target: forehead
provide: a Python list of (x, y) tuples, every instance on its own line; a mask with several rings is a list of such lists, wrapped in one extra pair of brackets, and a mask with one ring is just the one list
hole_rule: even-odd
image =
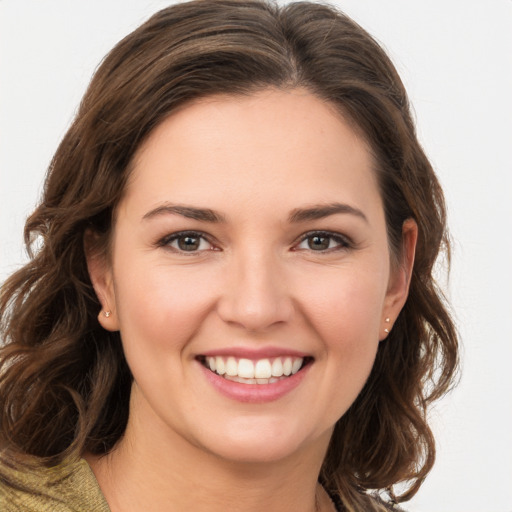
[[(125, 198), (155, 203), (162, 201), (201, 202), (206, 206), (218, 208), (220, 204), (210, 204), (219, 199), (244, 199), (250, 202), (262, 195), (279, 203), (291, 198), (298, 202), (341, 201), (347, 194), (353, 200), (365, 203), (370, 195), (373, 201), (378, 193), (371, 153), (360, 136), (332, 105), (301, 89), (288, 91), (266, 90), (247, 96), (213, 96), (190, 104), (173, 113), (155, 129), (135, 155)], [(223, 195), (217, 198), (214, 192), (221, 190)]]

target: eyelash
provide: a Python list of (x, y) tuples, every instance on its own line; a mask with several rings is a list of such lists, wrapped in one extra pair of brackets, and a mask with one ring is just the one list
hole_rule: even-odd
[(164, 237), (157, 242), (157, 246), (168, 248), (177, 252), (181, 254), (188, 254), (192, 255), (203, 251), (206, 249), (188, 251), (180, 248), (171, 246), (172, 242), (188, 237), (199, 240), (199, 244), (200, 242), (205, 241), (212, 247), (206, 250), (216, 250), (214, 245), (206, 234), (201, 232), (193, 231), (184, 231), (180, 232), (173, 233)]
[[(306, 233), (299, 238), (298, 244), (295, 245), (294, 250), (307, 250), (312, 252), (323, 253), (328, 253), (332, 252), (345, 250), (349, 249), (353, 247), (353, 243), (347, 237), (340, 234), (326, 231), (313, 231)], [(334, 247), (329, 247), (325, 249), (319, 250), (315, 250), (309, 247), (309, 248), (300, 249), (298, 246), (309, 239), (313, 239), (314, 237), (325, 238), (329, 239), (329, 246), (332, 240), (338, 245)]]
[[(353, 244), (347, 237), (336, 233), (325, 231), (312, 231), (304, 234), (300, 237), (293, 247), (293, 251), (304, 250), (319, 253), (327, 253), (345, 250), (352, 248)], [(218, 250), (211, 241), (209, 236), (204, 233), (196, 231), (183, 231), (170, 234), (164, 237), (157, 242), (157, 246), (168, 248), (181, 254), (189, 254), (191, 255), (203, 252), (206, 250)], [(187, 237), (199, 240), (200, 245), (204, 240), (212, 247), (208, 249), (195, 249), (190, 251), (177, 247), (172, 247), (171, 243)], [(329, 247), (319, 250), (312, 249), (311, 247), (303, 248), (298, 247), (303, 243), (315, 237), (329, 239), (329, 246), (333, 240), (337, 245), (334, 247)]]

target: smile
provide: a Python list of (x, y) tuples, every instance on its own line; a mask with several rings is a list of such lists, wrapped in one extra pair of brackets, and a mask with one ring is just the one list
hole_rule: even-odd
[(309, 357), (296, 357), (286, 356), (253, 360), (245, 358), (237, 358), (233, 356), (207, 356), (200, 359), (201, 363), (212, 372), (222, 377), (227, 380), (244, 384), (257, 385), (272, 384), (285, 379), (297, 373), (307, 364), (313, 359)]

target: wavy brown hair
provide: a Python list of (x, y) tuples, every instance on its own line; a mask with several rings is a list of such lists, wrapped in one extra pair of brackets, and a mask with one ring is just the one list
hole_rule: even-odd
[[(18, 462), (31, 455), (49, 466), (85, 452), (106, 454), (122, 436), (126, 425), (132, 377), (124, 357), (119, 334), (103, 330), (96, 319), (100, 306), (89, 279), (84, 251), (84, 234), (89, 228), (97, 233), (98, 250), (108, 251), (115, 210), (125, 187), (134, 153), (157, 125), (176, 109), (198, 98), (216, 94), (247, 95), (264, 88), (304, 88), (336, 107), (362, 135), (373, 152), (385, 213), (392, 258), (400, 260), (402, 224), (411, 217), (418, 225), (419, 235), (409, 297), (387, 340), (380, 343), (373, 371), (356, 401), (337, 424), (320, 476), (326, 489), (340, 498), (348, 510), (377, 510), (379, 505), (367, 495), (369, 490), (384, 491), (384, 501), (405, 501), (414, 495), (435, 461), (434, 439), (426, 420), (427, 407), (450, 388), (457, 365), (457, 338), (454, 325), (433, 276), (433, 267), (441, 249), (449, 257), (443, 194), (433, 170), (418, 141), (403, 84), (386, 54), (368, 33), (342, 13), (329, 6), (303, 2), (280, 6), (266, 1), (202, 0), (172, 6), (159, 12), (123, 40), (107, 55), (91, 81), (72, 125), (62, 141), (49, 167), (41, 202), (25, 225), (25, 240), (32, 260), (3, 284), (0, 301), (1, 335), (4, 342), (0, 352), (0, 444), (4, 461)], [(404, 484), (402, 495), (394, 496), (392, 488), (397, 483)], [(31, 253), (34, 240), (39, 248)]]

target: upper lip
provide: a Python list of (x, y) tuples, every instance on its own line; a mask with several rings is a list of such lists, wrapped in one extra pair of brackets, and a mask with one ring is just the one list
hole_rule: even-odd
[(200, 353), (199, 356), (209, 357), (222, 356), (227, 357), (231, 356), (237, 358), (242, 358), (254, 360), (279, 357), (294, 357), (301, 358), (312, 357), (311, 354), (287, 348), (274, 347), (269, 347), (252, 348), (244, 347), (230, 347), (214, 349)]

